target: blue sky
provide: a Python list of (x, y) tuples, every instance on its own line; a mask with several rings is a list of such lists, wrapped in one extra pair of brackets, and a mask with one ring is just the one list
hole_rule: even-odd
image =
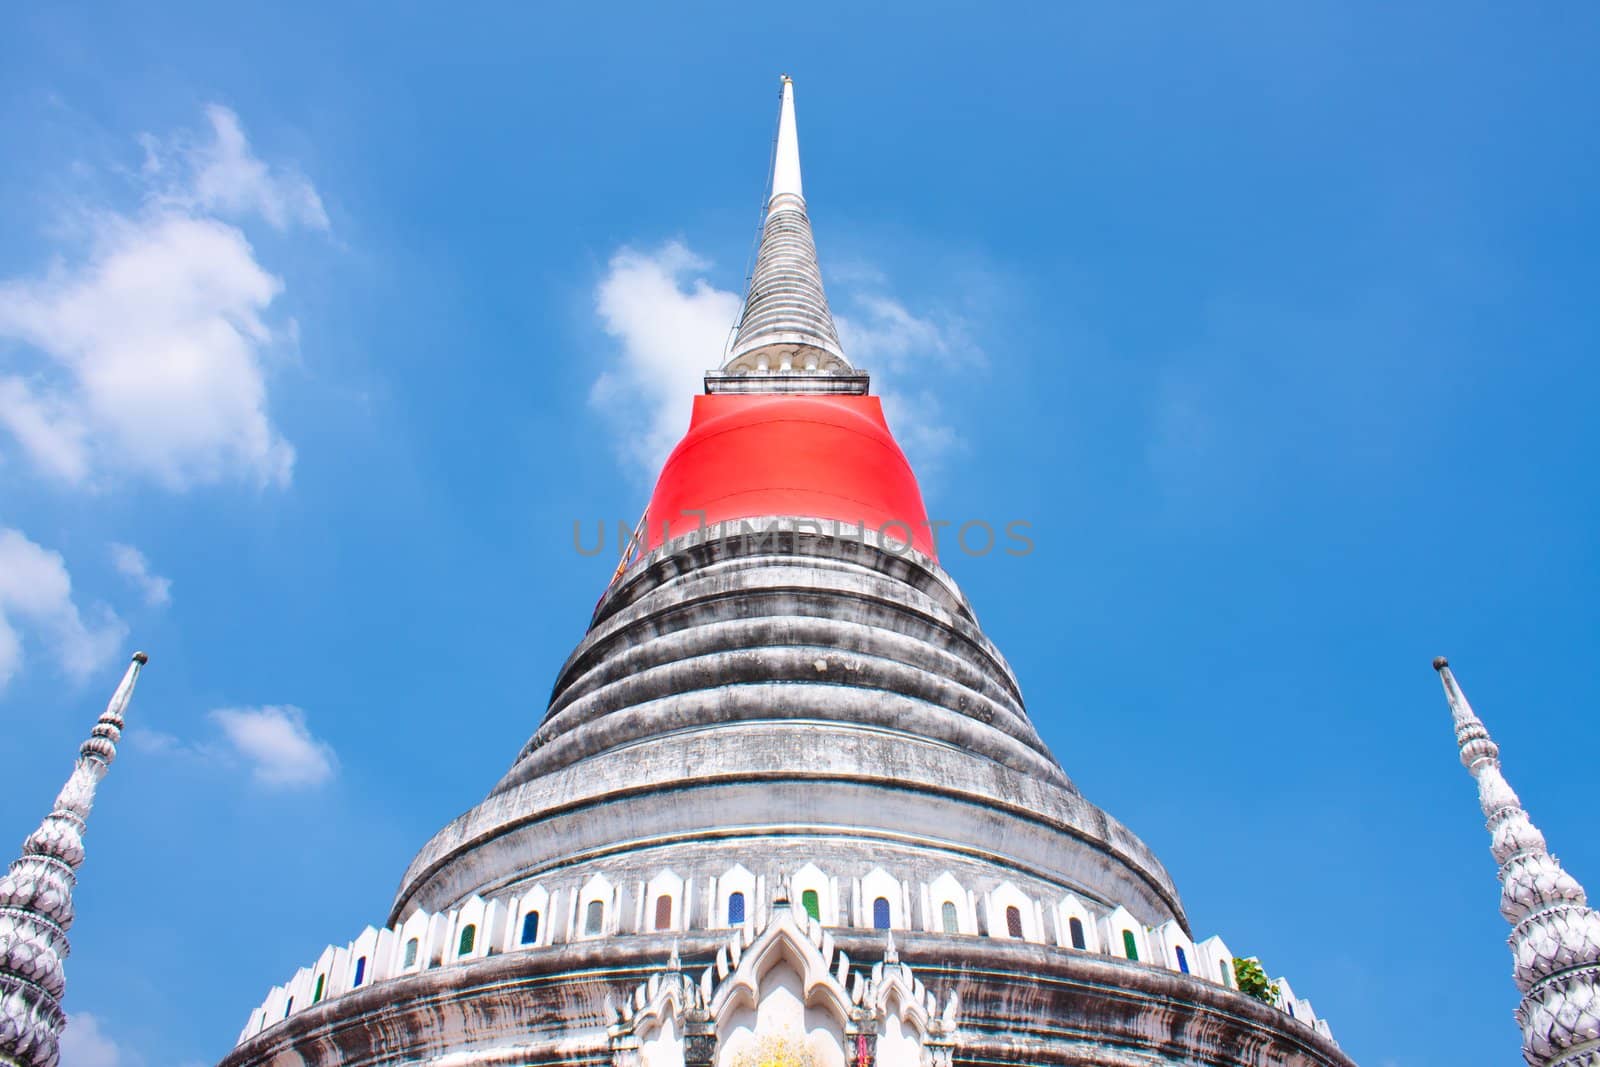
[(11, 9), (0, 42), (0, 762), (0, 841), (18, 842), (42, 815), (133, 647), (151, 652), (128, 739), (93, 818), (68, 975), (75, 1038), (65, 1067), (214, 1063), (270, 985), (385, 915), (400, 871), (434, 829), (481, 798), (537, 723), (556, 667), (579, 638), (613, 560), (573, 553), (572, 522), (629, 521), (642, 510), (661, 445), (686, 423), (695, 370), (714, 362), (754, 239), (781, 70), (795, 75), (806, 189), (829, 289), (851, 352), (874, 373), (938, 518), (1033, 523), (1034, 554), (945, 560), (1019, 674), (1039, 729), (1085, 793), (1145, 837), (1174, 874), (1194, 926), (1289, 977), (1367, 1067), (1505, 1063), (1517, 1054), (1514, 995), (1488, 844), (1429, 659), (1444, 652), (1505, 751), (1507, 773), (1571, 872), (1600, 887), (1589, 685), (1600, 592), (1595, 485), (1600, 183), (1592, 72), (1600, 14), (1584, 6), (1258, 4), (963, 9), (948, 5), (597, 10), (175, 5)]

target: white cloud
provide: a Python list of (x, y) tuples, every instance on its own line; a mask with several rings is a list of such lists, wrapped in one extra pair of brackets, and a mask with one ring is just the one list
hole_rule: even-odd
[(250, 766), (254, 780), (263, 785), (284, 788), (314, 787), (331, 779), (337, 767), (337, 759), (331, 746), (313, 736), (307, 726), (304, 712), (295, 706), (219, 709), (210, 713), (234, 752)]
[[(190, 148), (184, 161), (193, 173), (186, 189), (178, 191), (179, 200), (188, 195), (199, 208), (234, 215), (258, 214), (279, 231), (296, 222), (319, 231), (329, 228), (329, 220), (317, 190), (306, 178), (290, 168), (274, 170), (254, 156), (235, 112), (214, 104), (205, 110), (215, 138), (209, 143)], [(146, 141), (147, 152), (154, 151), (154, 158), (159, 159), (159, 150)]]
[(134, 1067), (143, 1060), (124, 1053), (115, 1042), (102, 1031), (99, 1019), (88, 1012), (78, 1012), (70, 1015), (60, 1041), (60, 1067)]
[(113, 563), (118, 572), (128, 578), (141, 592), (147, 604), (154, 606), (163, 606), (171, 602), (171, 580), (150, 572), (148, 561), (142, 552), (133, 546), (113, 542), (109, 547)]
[(606, 332), (621, 342), (621, 364), (601, 374), (591, 389), (591, 403), (607, 413), (626, 434), (628, 456), (653, 477), (668, 453), (687, 428), (691, 398), (700, 391), (702, 374), (718, 365), (743, 303), (739, 295), (713, 287), (701, 274), (710, 266), (679, 242), (672, 242), (650, 254), (623, 247), (613, 256), (596, 292), (596, 309)]
[(835, 318), (841, 341), (853, 362), (871, 369), (881, 366), (892, 372), (903, 372), (916, 362), (942, 362), (953, 348), (946, 331), (929, 319), (916, 316), (897, 300), (877, 293), (853, 295), (851, 315), (836, 314)]
[(39, 635), (63, 672), (78, 679), (117, 658), (128, 629), (107, 607), (97, 606), (88, 622), (72, 598), (71, 579), (62, 556), (31, 541), (18, 530), (0, 527), (0, 689), (20, 670), (24, 657), (22, 638), (16, 623), (25, 622)]
[(900, 300), (881, 291), (888, 281), (880, 271), (858, 266), (848, 275), (867, 288), (844, 287), (842, 305), (848, 309), (848, 314), (834, 313), (842, 345), (854, 364), (871, 372), (884, 404), (886, 419), (916, 470), (925, 475), (935, 471), (947, 457), (965, 445), (963, 439), (946, 414), (937, 393), (926, 387), (908, 387), (901, 383), (914, 376), (926, 381), (940, 373), (983, 365), (985, 354), (971, 339), (966, 322), (956, 316), (915, 315)]
[(229, 772), (241, 767), (248, 770), (253, 781), (262, 786), (283, 789), (312, 788), (326, 783), (336, 774), (339, 762), (333, 748), (310, 732), (304, 711), (296, 706), (265, 706), (216, 709), (207, 715), (220, 737), (194, 741), (142, 724), (132, 727), (125, 736), (128, 747), (148, 755), (192, 766), (204, 766)]
[(325, 230), (328, 220), (314, 189), (299, 175), (275, 172), (255, 158), (232, 111), (210, 107), (211, 138), (202, 142), (146, 140), (145, 181), (166, 183), (148, 192), (143, 210), (127, 215), (94, 204), (78, 205), (87, 222), (88, 246), (75, 262), (59, 261), (37, 276), (0, 282), (0, 340), (15, 343), (0, 352), (0, 425), (44, 475), (73, 487), (97, 487), (111, 476), (136, 475), (175, 491), (236, 478), (266, 486), (284, 486), (290, 481), (295, 452), (269, 418), (265, 356), (277, 342), (292, 342), (289, 325), (276, 332), (263, 317), (285, 286), (262, 266), (244, 232), (216, 215), (259, 217), (280, 230), (294, 222)]
[(212, 754), (212, 750), (204, 746), (192, 745), (172, 734), (142, 725), (133, 725), (124, 733), (125, 743), (132, 749), (158, 756), (169, 756), (183, 758), (198, 758)]
[[(623, 247), (612, 258), (596, 292), (596, 309), (605, 332), (621, 341), (621, 360), (598, 377), (591, 391), (591, 403), (607, 413), (624, 435), (628, 459), (652, 477), (687, 427), (690, 399), (700, 391), (703, 372), (719, 365), (742, 306), (741, 295), (714, 287), (704, 276), (710, 265), (678, 241), (649, 253)], [(855, 364), (869, 369), (898, 439), (918, 468), (931, 468), (962, 443), (935, 394), (927, 389), (904, 389), (898, 382), (926, 366), (982, 363), (984, 353), (970, 340), (965, 322), (952, 316), (915, 315), (904, 302), (887, 292), (885, 274), (868, 264), (855, 264), (832, 280), (836, 322), (845, 352)]]
[(890, 390), (882, 392), (881, 398), (886, 421), (917, 472), (925, 476), (937, 471), (945, 459), (962, 448), (965, 442), (946, 416), (940, 398), (929, 389), (911, 391)]
[[(0, 424), (11, 433), (24, 450), (45, 473), (69, 484), (82, 484), (89, 476), (88, 430), (74, 405), (66, 398), (39, 393), (24, 378), (0, 376)], [(5, 292), (0, 288), (0, 308), (5, 300)]]

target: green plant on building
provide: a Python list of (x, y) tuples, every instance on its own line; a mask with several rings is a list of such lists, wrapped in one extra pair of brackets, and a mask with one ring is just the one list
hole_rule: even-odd
[(1279, 986), (1269, 981), (1258, 960), (1254, 958), (1234, 958), (1233, 965), (1237, 988), (1244, 993), (1268, 1004), (1275, 1004), (1279, 995)]

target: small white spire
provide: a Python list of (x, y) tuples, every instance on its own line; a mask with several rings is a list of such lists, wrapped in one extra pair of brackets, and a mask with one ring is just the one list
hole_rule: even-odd
[(767, 205), (762, 236), (741, 317), (726, 360), (720, 371), (707, 376), (707, 391), (742, 393), (781, 392), (857, 393), (866, 391), (866, 376), (857, 372), (845, 357), (825, 294), (802, 188), (792, 79), (784, 75), (770, 198)]
[(82, 838), (98, 784), (114, 761), (124, 722), (123, 716), (147, 656), (138, 651), (88, 739), (83, 743), (74, 769), (58, 795), (53, 810), (24, 842), (21, 856), (0, 879), (0, 928), (10, 931), (0, 939), (0, 1065), (22, 1067), (58, 1067), (60, 1037), (67, 1021), (61, 1003), (66, 985), (62, 962), (69, 952), (67, 933), (74, 919), (72, 891), (84, 854)]
[(771, 201), (785, 194), (803, 198), (792, 79), (785, 73), (782, 78), (780, 117), (772, 180)]
[(1523, 996), (1515, 1017), (1523, 1029), (1523, 1056), (1532, 1067), (1588, 1067), (1600, 1061), (1600, 914), (1587, 907), (1584, 890), (1547, 850), (1545, 838), (1533, 824), (1502, 773), (1498, 748), (1466, 699), (1443, 656), (1434, 660), (1452, 713), (1461, 761), (1476, 781), (1502, 885), (1501, 914), (1513, 926), (1509, 943), (1514, 957), (1514, 979)]

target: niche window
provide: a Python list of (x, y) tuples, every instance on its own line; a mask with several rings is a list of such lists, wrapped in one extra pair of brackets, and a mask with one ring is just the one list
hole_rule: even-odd
[(668, 895), (659, 895), (656, 901), (654, 927), (657, 931), (671, 929), (672, 911), (672, 898)]
[(527, 945), (536, 944), (539, 931), (540, 916), (538, 911), (530, 911), (524, 916), (521, 929), (520, 944)]
[(313, 997), (313, 1004), (318, 1003), (323, 997), (325, 989), (326, 975), (318, 975)]
[(1139, 958), (1135, 936), (1131, 930), (1124, 929), (1122, 933), (1126, 959), (1137, 962)]
[(1076, 917), (1070, 917), (1069, 922), (1069, 934), (1072, 947), (1079, 950), (1086, 950), (1086, 938), (1082, 921)]
[(727, 906), (728, 923), (732, 926), (742, 925), (745, 921), (746, 912), (744, 895), (741, 891), (729, 894)]
[(416, 963), (418, 954), (419, 942), (417, 938), (407, 940), (404, 951), (403, 967), (411, 967)]
[(1180, 945), (1175, 948), (1176, 957), (1180, 972), (1184, 974), (1189, 974), (1190, 970), (1185, 951)]
[(1007, 932), (1008, 936), (1019, 939), (1023, 937), (1022, 917), (1019, 909), (1015, 906), (1007, 906), (1005, 913)]
[(956, 905), (950, 901), (945, 901), (941, 908), (941, 918), (943, 933), (959, 933), (959, 920)]
[(604, 919), (604, 905), (602, 900), (591, 900), (587, 905), (584, 931), (586, 935), (594, 935), (599, 934), (603, 931)]
[(475, 943), (476, 928), (475, 924), (470, 924), (462, 929), (458, 944), (458, 956), (466, 956), (472, 951)]
[(814, 920), (820, 921), (820, 904), (818, 891), (814, 889), (808, 889), (803, 891), (801, 898), (803, 910)]
[(878, 897), (873, 904), (873, 924), (874, 928), (882, 930), (890, 929), (891, 923), (891, 917), (889, 901), (884, 897)]
[(352, 986), (354, 988), (360, 986), (364, 979), (367, 958), (364, 956), (357, 959)]

